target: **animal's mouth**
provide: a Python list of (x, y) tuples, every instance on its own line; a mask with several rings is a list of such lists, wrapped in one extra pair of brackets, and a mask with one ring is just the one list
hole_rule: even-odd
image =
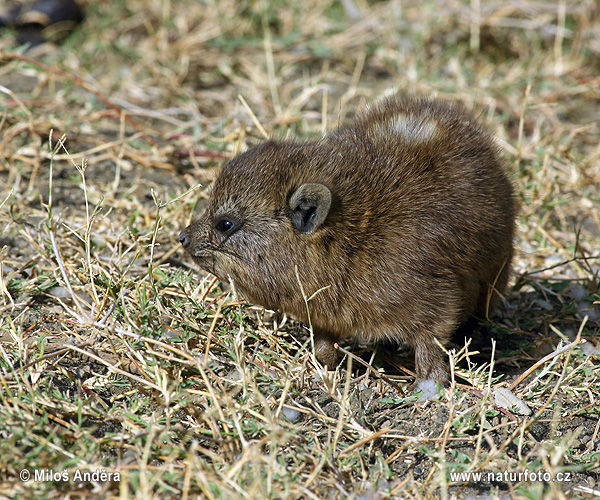
[(216, 257), (214, 251), (206, 249), (190, 250), (190, 254), (197, 265), (203, 269), (215, 275), (216, 263)]
[(214, 261), (216, 257), (214, 250), (205, 246), (198, 246), (195, 248), (186, 249), (190, 255), (197, 263), (204, 262)]
[(216, 246), (212, 245), (209, 241), (195, 239), (192, 234), (192, 226), (187, 227), (179, 233), (179, 240), (184, 249), (193, 259), (198, 266), (206, 271), (215, 275), (219, 276), (219, 268), (222, 267), (223, 259), (227, 260), (233, 258), (241, 261), (245, 260), (240, 255), (227, 249), (223, 248), (223, 244)]
[(199, 264), (203, 263), (207, 260), (214, 260), (214, 251), (207, 241), (194, 242), (194, 240), (190, 235), (190, 225), (179, 234), (180, 242), (187, 253)]
[(213, 258), (214, 260), (214, 252), (205, 248), (201, 248), (199, 249), (193, 249), (189, 252), (191, 256), (195, 259), (202, 260), (208, 258)]

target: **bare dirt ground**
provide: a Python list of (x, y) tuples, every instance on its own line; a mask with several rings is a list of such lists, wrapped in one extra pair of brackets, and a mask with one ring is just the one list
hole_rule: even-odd
[[(590, 498), (600, 497), (600, 399), (600, 257), (600, 12), (593, 2), (459, 2), (366, 1), (224, 2), (86, 2), (87, 19), (61, 45), (45, 44), (25, 53), (15, 46), (9, 31), (0, 37), (0, 336), (0, 497), (13, 498)], [(342, 345), (348, 352), (335, 374), (324, 374), (310, 353), (310, 333), (301, 325), (242, 301), (212, 277), (198, 271), (179, 247), (177, 234), (206, 203), (211, 181), (224, 161), (268, 136), (314, 137), (346, 120), (367, 103), (400, 90), (462, 101), (494, 132), (508, 160), (521, 205), (514, 279), (498, 314), (478, 326), (467, 351), (459, 334), (453, 346), (454, 382), (436, 401), (418, 402), (408, 389), (413, 362), (410, 352), (374, 351), (372, 346)], [(530, 416), (495, 405), (488, 387), (505, 386), (531, 409)], [(103, 472), (107, 475), (81, 479), (76, 472)]]

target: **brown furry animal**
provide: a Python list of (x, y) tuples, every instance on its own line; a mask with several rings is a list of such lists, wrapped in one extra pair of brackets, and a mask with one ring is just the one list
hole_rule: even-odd
[[(231, 283), (248, 301), (288, 313), (313, 326), (317, 359), (332, 370), (338, 363), (334, 343), (346, 338), (364, 341), (405, 341), (415, 349), (417, 379), (445, 382), (448, 376), (444, 353), (436, 343), (446, 344), (457, 327), (474, 315), (485, 316), (489, 303), (507, 284), (513, 250), (515, 207), (513, 190), (493, 141), (461, 106), (423, 98), (397, 97), (373, 106), (349, 124), (326, 135), (322, 140), (305, 142), (267, 141), (228, 162), (217, 177), (206, 213), (180, 233), (180, 241), (200, 267)], [(307, 298), (309, 314), (295, 272), (296, 266)]]

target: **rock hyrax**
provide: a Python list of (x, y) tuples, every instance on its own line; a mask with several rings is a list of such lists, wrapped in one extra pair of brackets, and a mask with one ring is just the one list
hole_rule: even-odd
[[(215, 182), (206, 213), (179, 234), (181, 243), (200, 267), (233, 284), (236, 290), (251, 302), (289, 314), (313, 326), (316, 358), (331, 370), (338, 364), (334, 343), (347, 339), (371, 342), (404, 341), (415, 349), (417, 379), (444, 382), (448, 379), (445, 355), (436, 342), (446, 345), (455, 329), (473, 316), (484, 317), (490, 303), (506, 288), (512, 258), (515, 209), (513, 190), (493, 141), (472, 115), (458, 105), (423, 98), (395, 97), (370, 107), (351, 122), (315, 141), (268, 141), (226, 162)], [(308, 302), (308, 310), (297, 279), (296, 268)]]

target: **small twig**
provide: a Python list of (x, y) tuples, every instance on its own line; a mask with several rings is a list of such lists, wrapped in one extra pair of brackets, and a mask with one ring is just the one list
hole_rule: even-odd
[[(581, 338), (579, 333), (576, 339), (571, 343), (549, 354), (537, 362), (528, 369), (509, 385), (509, 390), (513, 391), (520, 383), (534, 371), (539, 367), (554, 358), (572, 349), (576, 346), (582, 343), (586, 342), (586, 340)], [(587, 321), (588, 316), (587, 315), (582, 323), (582, 328)], [(580, 330), (581, 333), (581, 327)]]
[(358, 362), (364, 366), (374, 374), (383, 380), (399, 392), (401, 393), (405, 393), (404, 389), (399, 385), (384, 375), (360, 358), (347, 350), (341, 347), (336, 343), (334, 345), (336, 349), (350, 357)]
[(263, 127), (254, 113), (243, 97), (242, 95), (238, 95), (238, 98), (241, 102), (244, 107), (248, 112), (253, 122), (259, 131), (263, 136), (265, 139), (269, 139), (269, 135)]
[(121, 369), (108, 362), (102, 358), (92, 353), (73, 345), (67, 347), (68, 349), (79, 353), (84, 355), (108, 367), (110, 371), (122, 375), (131, 379), (143, 386), (148, 386), (153, 389), (159, 392), (164, 392), (161, 388), (150, 380), (139, 377), (131, 373)]
[[(33, 121), (33, 116), (31, 112), (19, 98), (9, 89), (1, 85), (0, 86), (0, 92), (3, 92), (9, 95), (19, 106), (27, 115), (30, 121)], [(1, 51), (0, 54), (1, 56)]]
[(525, 117), (527, 109), (529, 95), (531, 90), (531, 83), (528, 83), (525, 90), (525, 94), (523, 100), (522, 107), (519, 120), (518, 132), (517, 145), (517, 159), (516, 170), (518, 170), (522, 159), (521, 155), (523, 139), (525, 121)]
[(372, 441), (389, 432), (392, 429), (385, 428), (372, 434), (356, 442), (349, 447), (339, 453), (338, 458), (343, 456), (351, 452), (355, 449), (360, 447), (369, 442)]
[(281, 115), (282, 111), (277, 87), (275, 65), (274, 61), (271, 34), (268, 23), (265, 16), (263, 16), (263, 20), (264, 44), (265, 56), (267, 64), (267, 71), (272, 101), (277, 115)]
[[(64, 354), (71, 350), (70, 347), (62, 347), (58, 349), (33, 360), (26, 364), (18, 368), (19, 371), (23, 372), (27, 369), (39, 363), (51, 358), (63, 355)], [(88, 347), (96, 343), (96, 339), (93, 339), (78, 345), (79, 348)], [(10, 380), (14, 377), (14, 373), (9, 373), (3, 378), (6, 380)]]
[(211, 325), (208, 331), (207, 336), (205, 351), (205, 358), (204, 360), (205, 364), (208, 364), (208, 359), (212, 337), (214, 331), (223, 306), (224, 300), (219, 302), (214, 318)]
[(579, 261), (583, 261), (587, 263), (588, 260), (595, 260), (600, 259), (600, 255), (590, 256), (574, 257), (560, 262), (551, 266), (540, 269), (529, 271), (523, 273), (518, 277), (525, 277), (557, 268), (568, 264), (573, 262), (575, 263)]
[[(459, 386), (468, 391), (482, 400), (487, 397), (493, 393), (493, 391), (486, 393), (478, 389), (461, 384), (456, 384)], [(511, 411), (503, 407), (498, 405), (494, 402), (490, 401), (491, 405), (492, 403), (496, 409), (507, 416), (511, 421), (516, 422), (517, 418)], [(483, 425), (479, 428), (483, 429)]]
[(217, 282), (218, 280), (219, 279), (215, 276), (211, 281), (208, 286), (203, 293), (203, 294), (200, 299), (200, 302), (204, 302), (204, 301), (210, 292), (211, 290)]
[(565, 258), (570, 260), (573, 264), (574, 268), (578, 271), (581, 277), (586, 278), (587, 274), (583, 268), (577, 263), (576, 259), (571, 258), (567, 250), (554, 238), (543, 228), (541, 224), (535, 224), (538, 230)]
[(130, 337), (140, 341), (159, 346), (174, 353), (179, 355), (195, 365), (196, 358), (190, 355), (168, 343), (128, 331), (122, 328), (107, 325), (96, 320), (92, 325), (98, 328), (107, 329), (120, 335)]
[(111, 101), (80, 78), (58, 67), (49, 65), (38, 60), (20, 54), (7, 52), (0, 49), (0, 60), (18, 60), (41, 68), (50, 73), (58, 74), (71, 80), (85, 90), (91, 93), (109, 107), (124, 117), (127, 122), (134, 127), (136, 131), (140, 132), (149, 143), (153, 146), (157, 146), (157, 144), (141, 127), (137, 122), (127, 115), (123, 109), (111, 102)]
[(83, 318), (88, 321), (90, 320), (88, 313), (82, 308), (79, 297), (75, 293), (72, 287), (60, 254), (54, 231), (52, 228), (49, 228), (49, 234), (56, 260), (65, 284), (73, 301)]

